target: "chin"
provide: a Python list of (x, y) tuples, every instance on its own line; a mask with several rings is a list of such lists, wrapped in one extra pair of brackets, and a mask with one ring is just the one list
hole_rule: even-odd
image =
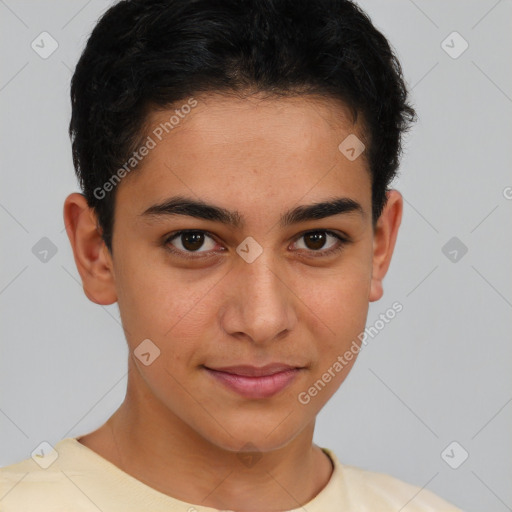
[(281, 449), (294, 439), (299, 432), (298, 430), (292, 432), (284, 429), (282, 427), (276, 428), (282, 420), (282, 418), (265, 427), (252, 425), (247, 425), (240, 428), (233, 428), (233, 422), (228, 430), (233, 436), (232, 437), (222, 429), (222, 436), (214, 438), (209, 437), (209, 441), (217, 446), (222, 450), (239, 453), (260, 452), (269, 452)]

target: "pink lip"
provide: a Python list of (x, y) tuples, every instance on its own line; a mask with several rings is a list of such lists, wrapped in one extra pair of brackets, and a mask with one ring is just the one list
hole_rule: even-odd
[[(302, 369), (298, 368), (280, 365), (280, 369), (275, 365), (269, 365), (262, 368), (258, 368), (246, 366), (232, 367), (225, 369), (212, 369), (204, 367), (207, 372), (227, 387), (235, 391), (244, 397), (256, 399), (261, 398), (267, 398), (276, 394), (288, 386), (297, 376)], [(247, 373), (260, 374), (255, 376)], [(236, 371), (244, 374), (234, 373)]]
[(272, 375), (281, 372), (298, 368), (298, 367), (293, 366), (281, 363), (271, 363), (261, 367), (257, 367), (249, 365), (242, 365), (223, 367), (209, 368), (209, 369), (230, 374), (251, 377), (259, 377)]

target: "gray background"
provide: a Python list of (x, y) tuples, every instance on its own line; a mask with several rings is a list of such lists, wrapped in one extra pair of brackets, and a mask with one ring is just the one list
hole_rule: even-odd
[[(512, 346), (510, 338), (512, 298), (511, 245), (512, 198), (511, 151), (512, 75), (510, 66), (512, 5), (510, 1), (424, 0), (361, 0), (361, 4), (397, 50), (420, 120), (406, 139), (400, 177), (394, 184), (405, 196), (404, 218), (382, 300), (370, 306), (369, 326), (398, 299), (404, 310), (366, 345), (346, 382), (318, 417), (315, 443), (333, 449), (344, 463), (386, 473), (431, 490), (469, 512), (512, 510)], [(116, 304), (105, 308), (89, 302), (82, 290), (62, 220), (62, 204), (67, 194), (78, 189), (74, 175), (67, 129), (70, 115), (69, 86), (72, 70), (97, 18), (111, 3), (103, 1), (0, 1), (1, 74), (0, 193), (1, 252), (0, 283), (1, 347), (0, 372), (0, 466), (26, 458), (43, 439), (54, 444), (64, 437), (84, 434), (103, 424), (125, 397), (127, 351)], [(49, 32), (60, 46), (45, 60), (30, 47), (43, 30)], [(455, 30), (470, 44), (457, 59), (448, 55), (440, 44)], [(31, 250), (43, 236), (51, 240), (58, 252), (43, 262)], [(453, 440), (460, 444), (449, 452), (451, 465), (459, 463), (466, 449), (470, 457), (455, 470), (440, 455)], [(452, 54), (462, 48), (460, 39), (447, 39)], [(455, 253), (441, 250), (452, 237), (457, 237)], [(468, 250), (462, 258), (462, 243)]]

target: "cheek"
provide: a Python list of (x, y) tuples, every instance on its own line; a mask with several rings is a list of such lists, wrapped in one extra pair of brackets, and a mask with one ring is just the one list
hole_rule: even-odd
[[(329, 366), (337, 357), (345, 352), (354, 341), (359, 343), (358, 336), (364, 329), (367, 317), (369, 305), (365, 287), (361, 288), (362, 284), (352, 287), (347, 286), (345, 282), (332, 284), (329, 290), (324, 290), (316, 297), (316, 301), (308, 304), (316, 319), (316, 326), (312, 330), (312, 334), (318, 341), (318, 356), (322, 366)], [(320, 333), (326, 333), (323, 337), (317, 335)]]
[[(317, 363), (316, 372), (322, 373), (333, 364), (338, 356), (344, 354), (354, 343), (361, 344), (358, 337), (364, 330), (368, 314), (371, 272), (371, 258), (361, 255), (337, 270), (313, 281), (306, 279), (300, 292), (300, 296), (305, 298), (304, 302), (307, 307), (303, 310), (307, 313), (310, 334), (316, 342)], [(355, 361), (355, 357), (337, 377), (338, 384), (344, 379)]]
[(116, 282), (119, 307), (128, 342), (132, 350), (143, 340), (148, 338), (156, 344), (169, 361), (186, 360), (190, 359), (194, 352), (194, 342), (212, 321), (212, 312), (207, 299), (208, 291), (214, 286), (219, 276), (194, 281), (191, 274), (156, 263), (136, 265), (129, 259), (123, 262), (123, 268), (116, 272)]
[(173, 302), (180, 302), (183, 291), (175, 282), (168, 266), (155, 259), (155, 255), (141, 250), (137, 247), (140, 243), (126, 241), (124, 247), (132, 248), (127, 250), (120, 260), (115, 263), (116, 285), (118, 293), (118, 300), (120, 309), (126, 311), (127, 315), (126, 322), (131, 323), (136, 323), (143, 320), (151, 321), (151, 325), (157, 325), (159, 321), (169, 321), (169, 317), (161, 315), (162, 311), (166, 311)]
[(317, 274), (310, 279), (306, 278), (302, 280), (300, 294), (308, 308), (334, 330), (341, 325), (346, 329), (353, 325), (360, 325), (365, 322), (368, 309), (371, 278), (371, 260), (365, 264), (360, 261), (353, 265), (342, 266), (339, 270), (323, 274)]
[(340, 279), (338, 283), (333, 284), (330, 301), (331, 306), (329, 310), (330, 317), (333, 323), (341, 332), (346, 331), (351, 331), (362, 328), (365, 324), (369, 306), (369, 302), (368, 298), (370, 289), (370, 282), (367, 274), (348, 276)]

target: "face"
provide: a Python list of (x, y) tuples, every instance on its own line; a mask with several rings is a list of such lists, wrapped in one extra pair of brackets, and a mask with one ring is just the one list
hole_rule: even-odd
[[(369, 301), (381, 298), (380, 282), (387, 268), (401, 214), (398, 210), (374, 232), (371, 215), (371, 180), (364, 155), (350, 161), (337, 147), (351, 133), (363, 138), (358, 126), (352, 125), (343, 105), (333, 100), (307, 98), (269, 99), (236, 99), (212, 95), (198, 98), (197, 106), (159, 141), (151, 131), (147, 133), (157, 142), (137, 168), (117, 185), (112, 259), (107, 262), (113, 280), (107, 284), (118, 302), (134, 369), (130, 376), (160, 408), (218, 447), (236, 452), (248, 441), (263, 451), (281, 448), (314, 421), (316, 415), (343, 382), (356, 359), (339, 363), (338, 357), (359, 342), (358, 335), (364, 330)], [(297, 369), (261, 379), (228, 377), (214, 369), (244, 365), (259, 367), (277, 362)], [(153, 128), (168, 120), (175, 110), (152, 114), (149, 125)], [(143, 339), (148, 361), (148, 366), (134, 355)], [(153, 360), (157, 346), (160, 355)]]

